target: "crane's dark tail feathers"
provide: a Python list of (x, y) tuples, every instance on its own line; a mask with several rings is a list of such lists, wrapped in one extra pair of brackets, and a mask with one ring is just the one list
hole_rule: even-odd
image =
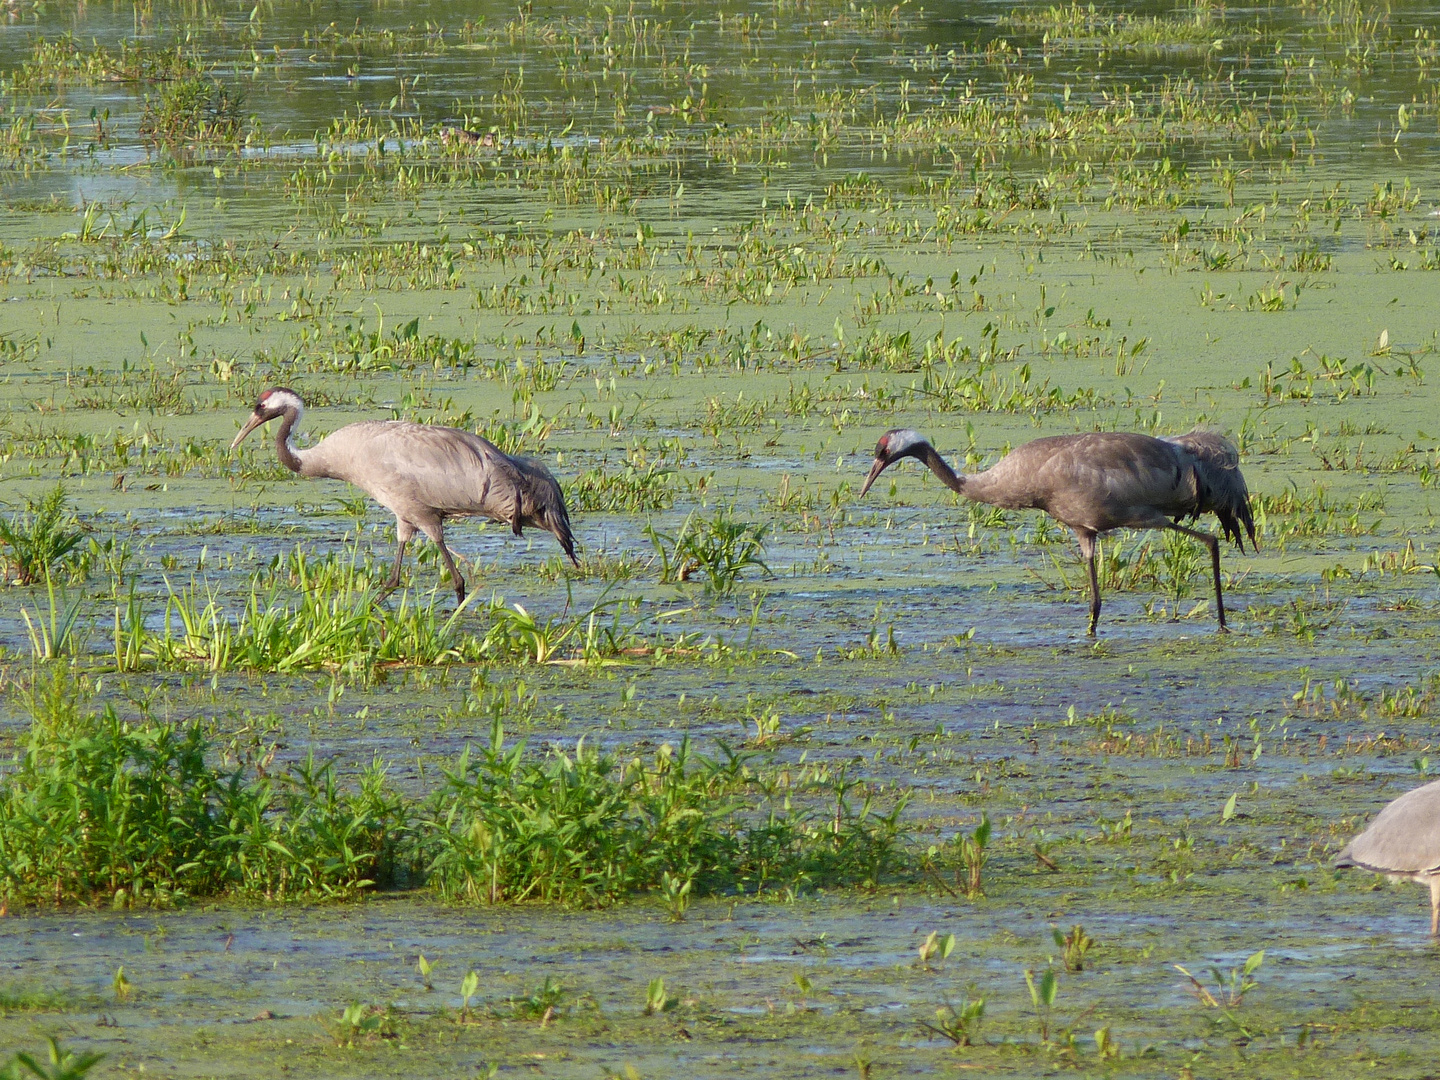
[(545, 496), (539, 508), (545, 528), (553, 534), (574, 566), (579, 567), (579, 561), (576, 555), (574, 538), (563, 493), (558, 483), (551, 477), (545, 488)]
[(576, 555), (574, 538), (568, 517), (568, 513), (562, 500), (558, 507), (558, 513), (553, 515), (549, 518), (552, 532), (556, 537), (565, 553), (572, 563), (578, 568), (580, 564)]
[(556, 537), (565, 554), (576, 567), (580, 565), (576, 554), (574, 537), (563, 492), (555, 478), (543, 464), (531, 458), (515, 457), (510, 459), (520, 472), (525, 481), (524, 498), (528, 508), (522, 517), (518, 512), (513, 522), (515, 534), (520, 534), (522, 524), (541, 527)]
[[(527, 519), (530, 524), (539, 526), (554, 535), (565, 554), (576, 567), (580, 565), (576, 554), (574, 537), (563, 496), (558, 484), (547, 475), (548, 482), (537, 492), (538, 498), (534, 517)], [(520, 532), (517, 519), (516, 534)]]
[(1220, 522), (1224, 535), (1243, 551), (1244, 537), (1248, 536), (1253, 549), (1259, 552), (1247, 486), (1239, 468), (1239, 451), (1229, 439), (1215, 431), (1197, 429), (1185, 435), (1168, 437), (1167, 441), (1188, 451), (1194, 456), (1197, 494), (1196, 504), (1190, 515), (1192, 521), (1205, 512), (1213, 512)]
[[(532, 526), (537, 524), (554, 535), (565, 554), (576, 567), (580, 565), (576, 553), (574, 536), (563, 501), (558, 500), (552, 504), (538, 508), (538, 520), (534, 518), (528, 520)], [(517, 536), (522, 533), (518, 523), (514, 530)]]

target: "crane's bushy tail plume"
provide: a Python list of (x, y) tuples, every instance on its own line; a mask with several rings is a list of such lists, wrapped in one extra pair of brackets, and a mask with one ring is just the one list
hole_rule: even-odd
[[(553, 476), (541, 462), (529, 457), (515, 457), (510, 459), (527, 481), (523, 494), (521, 515), (525, 524), (545, 529), (554, 535), (572, 564), (580, 566), (575, 551), (574, 539), (562, 490)], [(519, 519), (515, 532), (519, 534)]]
[(1225, 535), (1243, 551), (1242, 525), (1254, 549), (1258, 551), (1247, 486), (1240, 471), (1238, 449), (1228, 438), (1212, 430), (1197, 429), (1187, 434), (1168, 437), (1164, 440), (1189, 452), (1194, 457), (1197, 501), (1189, 516), (1192, 521), (1205, 512), (1213, 512), (1220, 522)]
[(574, 565), (578, 567), (579, 563), (575, 550), (575, 544), (566, 508), (563, 499), (557, 503), (557, 512), (552, 512), (550, 530), (557, 539), (566, 555)]

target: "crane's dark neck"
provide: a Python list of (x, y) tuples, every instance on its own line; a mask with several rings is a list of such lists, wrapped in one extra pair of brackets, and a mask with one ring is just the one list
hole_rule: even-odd
[(290, 444), (292, 431), (299, 418), (299, 411), (293, 408), (288, 408), (283, 412), (276, 436), (276, 447), (279, 460), (287, 468), (296, 473), (302, 473), (302, 460)]
[(1007, 463), (1014, 464), (1008, 456), (994, 467), (978, 473), (957, 474), (933, 447), (926, 443), (912, 451), (946, 486), (970, 500), (1014, 509), (1041, 507), (1043, 503), (1026, 483), (1018, 483), (1014, 468), (1006, 468)]
[(927, 442), (915, 449), (915, 455), (948, 487), (958, 493), (967, 495), (971, 494), (965, 490), (967, 477), (956, 473), (934, 447)]

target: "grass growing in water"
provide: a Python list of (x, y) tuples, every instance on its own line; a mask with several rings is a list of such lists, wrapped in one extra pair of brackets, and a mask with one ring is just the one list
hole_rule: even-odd
[(112, 704), (98, 711), (88, 708), (84, 690), (61, 672), (34, 688), (29, 700), (33, 720), (28, 739), (0, 791), (0, 894), (7, 903), (169, 902), (176, 898), (235, 891), (266, 896), (348, 896), (376, 882), (394, 880), (394, 844), (403, 833), (403, 804), (385, 788), (383, 771), (377, 767), (364, 774), (356, 792), (341, 792), (332, 769), (310, 760), (278, 776), (267, 776), (253, 766), (222, 767), (210, 763), (216, 755), (202, 725), (122, 721)]
[[(1433, 157), (1434, 44), (1413, 11), (1280, 9), (1239, 16), (1266, 26), (1263, 43), (1218, 7), (1149, 18), (1066, 3), (1057, 14), (929, 26), (933, 13), (785, 8), (710, 21), (645, 3), (612, 19), (584, 4), (458, 27), (474, 13), (441, 3), (419, 29), (406, 9), (378, 5), (350, 30), (280, 6), (224, 23), (169, 7), (161, 20), (204, 58), (171, 78), (222, 72), (264, 119), (264, 154), (218, 155), (200, 171), (133, 170), (139, 90), (73, 93), (116, 69), (58, 57), (42, 93), (0, 124), (0, 156), (18, 172), (0, 264), (17, 333), (0, 343), (14, 398), (5, 482), (37, 498), (63, 474), (90, 521), (145, 525), (146, 543), (103, 600), (124, 607), (118, 662), (179, 717), (240, 686), (368, 761), (367, 740), (394, 754), (443, 715), (439, 739), (522, 720), (483, 689), (449, 705), (443, 671), (411, 671), (352, 693), (368, 708), (346, 717), (302, 669), (329, 666), (346, 646), (292, 576), (255, 579), (260, 615), (292, 620), (226, 660), (255, 674), (198, 679), (207, 652), (169, 662), (146, 650), (167, 600), (162, 570), (180, 590), (201, 535), (212, 556), (195, 577), (238, 631), (257, 563), (295, 536), (339, 535), (342, 519), (285, 503), (312, 496), (261, 447), (230, 459), (224, 421), (270, 382), (306, 380), (348, 419), (373, 412), (479, 427), (505, 449), (549, 450), (577, 510), (635, 517), (581, 522), (608, 554), (579, 572), (543, 576), (509, 547), (487, 568), (529, 612), (487, 621), (483, 591), (448, 641), (491, 640), (484, 664), (583, 659), (590, 626), (553, 613), (612, 579), (645, 596), (660, 570), (641, 524), (672, 534), (701, 495), (770, 528), (767, 563), (785, 573), (752, 631), (818, 663), (686, 648), (722, 662), (654, 670), (637, 654), (619, 713), (609, 672), (526, 668), (579, 733), (600, 724), (617, 769), (685, 726), (699, 739), (753, 714), (755, 743), (793, 768), (844, 759), (879, 784), (916, 785), (925, 834), (946, 837), (983, 805), (995, 823), (980, 899), (944, 922), (961, 940), (933, 994), (898, 993), (886, 960), (920, 943), (890, 938), (845, 993), (930, 1002), (917, 1012), (800, 1009), (750, 1026), (756, 976), (704, 996), (724, 1030), (679, 1007), (700, 1056), (781, 1057), (788, 1072), (846, 1069), (790, 1056), (837, 1045), (915, 1072), (943, 1066), (908, 1034), (921, 1017), (963, 1039), (975, 998), (991, 1006), (966, 1060), (1001, 1073), (1033, 1051), (1079, 1069), (1059, 1023), (1042, 1052), (1020, 971), (1045, 964), (1126, 1041), (1124, 1071), (1231, 1072), (1238, 1053), (1217, 1009), (1175, 1007), (1173, 960), (1228, 971), (1272, 933), (1290, 934), (1285, 965), (1345, 963), (1350, 1006), (1285, 992), (1289, 974), (1246, 1000), (1262, 1034), (1242, 1051), (1252, 1070), (1352, 1073), (1365, 1046), (1425, 1053), (1425, 1018), (1389, 1020), (1388, 1003), (1425, 996), (1398, 970), (1303, 941), (1313, 894), (1330, 916), (1365, 903), (1319, 868), (1350, 817), (1373, 810), (1403, 746), (1303, 764), (1376, 720), (1432, 758), (1422, 693), (1404, 719), (1381, 706), (1431, 661), (1434, 577), (1372, 563), (1415, 534), (1415, 562), (1434, 562), (1422, 505), (1436, 461), (1406, 449), (1435, 389), (1395, 373), (1401, 353), (1434, 366), (1418, 275), (1435, 243), (1429, 189), (1400, 187)], [(1053, 597), (1008, 590), (1030, 553), (1025, 514), (966, 515), (930, 480), (885, 513), (852, 500), (878, 431), (913, 424), (983, 465), (1007, 443), (1064, 429), (1176, 430), (1205, 420), (1239, 429), (1258, 490), (1324, 478), (1337, 505), (1271, 511), (1286, 567), (1264, 561), (1237, 591), (1265, 651), (1313, 664), (1326, 689), (1364, 653), (1363, 692), (1286, 706), (1233, 638), (1221, 663), (1182, 627), (1153, 626), (1078, 657), (1054, 646)], [(443, 1054), (511, 1060), (546, 1047), (538, 1023), (494, 1025), (549, 967), (472, 1000), (474, 1024), (446, 1026)], [(225, 1025), (208, 1051), (186, 1012), (141, 1025), (135, 1052), (222, 1071), (271, 1025)], [(1158, 538), (1116, 537), (1102, 569), (1169, 608), (1186, 568)], [(1066, 976), (1053, 940), (1003, 941), (1021, 907), (1082, 923), (1107, 943), (1098, 971)], [(1242, 771), (1274, 795), (1183, 849), (1161, 834), (1189, 806), (1221, 807)], [(663, 872), (650, 910), (595, 922), (688, 915), (695, 932), (661, 929), (670, 942), (701, 944), (712, 912), (680, 868)], [(657, 1072), (619, 1031), (568, 1040), (573, 1070)], [(1123, 678), (1133, 718), (1095, 721), (1052, 750), (1054, 685), (1094, 717)], [(831, 919), (832, 941), (886, 925), (838, 899), (774, 909), (777, 923)], [(468, 97), (499, 146), (439, 146), (439, 110)], [(126, 34), (110, 11), (36, 7), (37, 33)], [(726, 968), (680, 948), (645, 955), (672, 993)], [(175, 991), (129, 950), (94, 969), (105, 985), (121, 959), (142, 1003), (154, 991), (201, 1005), (194, 981)], [(1179, 911), (1174, 957), (1135, 955), (1135, 922)], [(746, 630), (724, 603), (674, 614), (697, 639)], [(853, 619), (880, 599), (904, 611), (899, 647)], [(356, 1000), (362, 1064), (374, 990), (331, 989), (326, 1016)], [(494, 954), (485, 946), (442, 967), (447, 998), (472, 965), (492, 978)], [(277, 793), (254, 843), (296, 849)], [(1012, 815), (1052, 814), (1032, 867)], [(640, 983), (616, 979), (606, 1013), (638, 1012)], [(958, 894), (972, 871), (951, 841), (939, 871)], [(362, 105), (364, 128), (338, 125), (315, 146), (307, 128)], [(317, 945), (312, 961), (327, 988), (354, 975)], [(1001, 962), (1017, 974), (963, 1001), (960, 989)], [(1263, 722), (1254, 737), (1215, 729), (1220, 709)], [(559, 952), (555, 973), (581, 1002), (595, 966), (572, 974)], [(773, 506), (762, 500), (779, 464), (793, 480)], [(1339, 918), (1317, 936), (1338, 945), (1358, 922)], [(694, 65), (697, 118), (673, 57)], [(1357, 511), (1388, 484), (1391, 516)], [(1310, 1021), (1335, 1049), (1299, 1047)], [(8, 1043), (43, 1051), (18, 1018)], [(294, 890), (259, 866), (253, 889)], [(556, 764), (534, 738), (523, 765)], [(1306, 344), (1306, 373), (1280, 370)], [(75, 641), (102, 599), (89, 592)]]
[(47, 1036), (47, 1051), (43, 1058), (24, 1051), (15, 1052), (11, 1061), (0, 1071), (0, 1080), (19, 1080), (38, 1077), (42, 1080), (82, 1080), (106, 1055), (102, 1053), (87, 1051), (74, 1052), (65, 1050), (54, 1036)]
[(241, 670), (278, 672), (326, 667), (362, 672), (380, 663), (435, 663), (473, 659), (477, 647), (472, 637), (459, 633), (459, 622), (468, 605), (462, 604), (447, 616), (440, 612), (438, 589), (424, 599), (413, 599), (408, 591), (401, 592), (392, 607), (378, 603), (380, 576), (352, 554), (348, 560), (330, 558), (313, 565), (299, 550), (290, 558), (288, 568), (297, 589), (293, 595), (283, 595), (277, 582), (267, 587), (254, 578), (238, 619), (226, 614), (215, 591), (195, 585), (169, 593), (162, 633), (150, 637), (149, 650), (161, 665), (196, 664), (214, 672)]
[(874, 814), (868, 800), (858, 810), (845, 801), (842, 782), (833, 817), (791, 807), (780, 792), (774, 801), (763, 795), (764, 777), (754, 776), (740, 757), (720, 763), (693, 755), (686, 740), (676, 749), (664, 744), (649, 765), (636, 758), (626, 763), (579, 743), (572, 755), (555, 749), (541, 762), (526, 761), (523, 742), (507, 749), (497, 720), (489, 747), (474, 755), (467, 751), (446, 775), (446, 784), (432, 802), (430, 880), (444, 899), (495, 903), (530, 899), (584, 905), (608, 903), (632, 893), (669, 887), (669, 892), (757, 891), (769, 887), (874, 883), (903, 864), (903, 835), (898, 806), (887, 815)]
[(707, 591), (722, 596), (733, 591), (746, 569), (758, 568), (767, 573), (771, 572), (764, 560), (766, 525), (739, 520), (728, 510), (721, 508), (709, 519), (691, 512), (674, 534), (664, 534), (648, 524), (644, 532), (655, 548), (661, 567), (661, 581), (668, 583), (686, 582), (697, 576), (702, 577)]
[(7, 573), (16, 584), (27, 585), (46, 580), (58, 564), (73, 564), (72, 556), (84, 536), (76, 526), (76, 517), (69, 507), (67, 493), (63, 484), (57, 484), (38, 500), (27, 499), (25, 509), (9, 519), (0, 518), (0, 542), (6, 549)]
[[(160, 628), (148, 630), (145, 602), (133, 586), (115, 610), (112, 660), (117, 670), (130, 672), (146, 666), (199, 668), (209, 672), (285, 672), (326, 669), (364, 678), (383, 665), (438, 665), (486, 661), (534, 663), (605, 663), (618, 656), (647, 654), (658, 648), (685, 645), (683, 635), (672, 643), (656, 630), (649, 616), (631, 616), (639, 601), (603, 593), (582, 610), (544, 617), (495, 596), (478, 613), (474, 593), (447, 614), (439, 585), (419, 596), (403, 589), (386, 604), (378, 601), (382, 573), (354, 550), (312, 562), (299, 548), (269, 574), (254, 574), (238, 615), (226, 607), (218, 588), (195, 582), (178, 589), (170, 587)], [(36, 654), (49, 658), (56, 653), (37, 635)], [(52, 624), (59, 617), (52, 597)]]
[(234, 142), (242, 129), (241, 96), (218, 81), (198, 76), (163, 84), (154, 99), (147, 96), (138, 134), (155, 145), (164, 145), (173, 151), (189, 145)]
[(854, 785), (843, 777), (818, 777), (817, 788), (835, 799), (824, 813), (791, 803), (791, 786), (751, 770), (742, 757), (715, 763), (663, 745), (651, 764), (622, 761), (579, 744), (572, 755), (555, 749), (541, 760), (527, 760), (523, 743), (506, 748), (500, 722), (493, 722), (490, 746), (476, 755), (467, 750), (445, 773), (444, 785), (425, 799), (407, 798), (389, 786), (377, 761), (350, 787), (341, 784), (332, 766), (309, 759), (271, 775), (252, 756), (233, 766), (213, 765), (217, 753), (200, 723), (126, 722), (111, 704), (98, 711), (87, 707), (85, 691), (62, 672), (33, 689), (30, 739), (0, 789), (0, 897), (8, 903), (169, 903), (179, 898), (232, 893), (274, 899), (301, 897), (343, 899), (375, 886), (404, 887), (425, 877), (444, 900), (493, 903), (532, 900), (578, 905), (610, 903), (678, 879), (699, 892), (875, 883), (906, 863), (902, 802), (884, 815), (847, 798)]

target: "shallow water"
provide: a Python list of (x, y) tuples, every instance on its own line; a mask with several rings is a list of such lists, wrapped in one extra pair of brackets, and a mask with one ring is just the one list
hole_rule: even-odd
[[(566, 576), (551, 538), (461, 523), (448, 532), (475, 590), (547, 615), (609, 595), (634, 600), (646, 634), (693, 632), (701, 654), (610, 666), (488, 665), (488, 683), (537, 693), (533, 715), (506, 722), (538, 752), (582, 737), (628, 756), (689, 734), (704, 753), (755, 739), (754, 712), (773, 705), (781, 730), (757, 750), (778, 765), (844, 763), (886, 806), (903, 791), (921, 850), (991, 817), (997, 831), (982, 898), (924, 876), (864, 892), (702, 900), (677, 924), (649, 897), (603, 912), (443, 908), (421, 891), (343, 906), (187, 905), (176, 911), (11, 911), (0, 923), (3, 1044), (32, 1050), (45, 1032), (110, 1054), (101, 1071), (174, 1075), (413, 1075), (416, 1060), (517, 1075), (780, 1075), (1087, 1072), (1187, 1075), (1427, 1075), (1437, 1042), (1422, 890), (1331, 871), (1333, 854), (1377, 807), (1429, 774), (1436, 706), (1436, 320), (1434, 6), (1125, 7), (1129, 19), (1076, 31), (1074, 17), (1002, 4), (879, 7), (774, 3), (732, 12), (681, 4), (483, 11), (440, 3), (21, 8), (0, 31), (0, 70), (13, 77), (38, 38), (185, 48), (244, 99), (244, 144), (149, 146), (137, 130), (164, 83), (42, 79), (4, 94), (5, 122), (36, 120), (0, 146), (1, 498), (15, 506), (64, 479), (91, 537), (130, 540), (125, 568), (89, 567), (77, 660), (124, 709), (209, 721), (217, 733), (272, 731), (281, 763), (314, 751), (352, 769), (383, 755), (398, 786), (418, 794), (471, 739), (489, 735), (468, 667), (387, 670), (385, 678), (109, 669), (114, 601), (133, 582), (158, 633), (170, 593), (197, 582), (238, 612), (252, 576), (296, 548), (389, 560), (393, 526), (372, 503), (358, 540), (341, 485), (289, 477), (257, 434), (234, 456), (225, 450), (260, 389), (286, 382), (308, 395), (311, 438), (363, 416), (550, 426), (521, 436), (571, 491), (582, 473), (662, 460), (673, 470), (663, 507), (574, 514), (588, 570)], [(975, 468), (1032, 436), (1096, 428), (1180, 432), (1203, 422), (1233, 433), (1262, 508), (1260, 553), (1223, 553), (1232, 635), (1217, 637), (1202, 564), (1148, 536), (1117, 536), (1099, 641), (1087, 640), (1074, 542), (1033, 514), (974, 509), (907, 465), (855, 499), (880, 432), (911, 425)], [(768, 527), (766, 563), (730, 598), (661, 583), (646, 523), (665, 533), (721, 504)], [(1083, 972), (1066, 972), (1045, 1034), (1023, 980), (1058, 955), (1050, 930), (1078, 924), (1097, 941)], [(44, 590), (11, 587), (0, 598), (6, 684), (26, 684)], [(967, 996), (987, 1001), (981, 1046), (957, 1049), (922, 1025)], [(1210, 1008), (1174, 964), (1207, 986), (1261, 948), (1267, 955), (1242, 1003)], [(340, 1011), (354, 1001), (393, 1006), (389, 1036), (340, 1046)], [(567, 989), (544, 1025), (513, 1008), (550, 975)], [(445, 147), (436, 126), (462, 122), (500, 137), (495, 149)], [(927, 972), (915, 952), (931, 929), (957, 935), (956, 952)], [(654, 977), (680, 999), (672, 1012), (640, 1015)], [(406, 582), (425, 596), (438, 570), (412, 553)], [(13, 694), (2, 718), (11, 741), (29, 720)], [(481, 991), (463, 1016), (459, 982), (474, 969)], [(1092, 1032), (1109, 1027), (1121, 1054), (1102, 1059)], [(1134, 115), (1102, 114), (1131, 88)], [(417, 957), (441, 960), (426, 991)]]

